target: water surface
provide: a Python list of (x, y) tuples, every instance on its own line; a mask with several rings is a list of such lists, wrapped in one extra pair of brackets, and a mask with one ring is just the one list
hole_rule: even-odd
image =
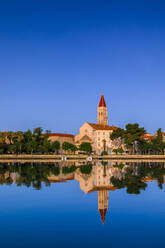
[(112, 162), (100, 162), (86, 165), (82, 162), (77, 163), (71, 162), (65, 162), (61, 163), (50, 164), (32, 163), (20, 164), (6, 163), (0, 164), (0, 194), (1, 198), (0, 209), (0, 218), (1, 222), (0, 233), (0, 239), (1, 247), (79, 247), (165, 247), (164, 235), (165, 217), (165, 192), (164, 188), (165, 178), (165, 164), (161, 163), (132, 163), (116, 164)]

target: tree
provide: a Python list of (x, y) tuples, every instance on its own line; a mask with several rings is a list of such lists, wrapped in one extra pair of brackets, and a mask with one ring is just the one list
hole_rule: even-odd
[(37, 152), (41, 152), (42, 150), (43, 143), (45, 139), (48, 139), (48, 136), (44, 137), (46, 135), (42, 136), (42, 131), (44, 130), (40, 127), (37, 128), (36, 127), (33, 131), (33, 141), (34, 139), (37, 144), (36, 151)]
[(139, 124), (135, 123), (136, 124), (127, 124), (126, 126), (125, 135), (124, 133), (124, 138), (125, 144), (126, 144), (128, 148), (130, 148), (131, 153), (135, 153), (135, 146), (137, 142), (137, 145), (140, 140), (141, 140), (141, 136), (145, 134), (146, 132), (144, 128), (143, 127), (141, 128), (140, 129)]
[(147, 141), (144, 139), (140, 139), (138, 143), (138, 152), (141, 154), (148, 154), (151, 150), (151, 143)]
[(75, 153), (77, 150), (77, 149), (76, 145), (72, 144), (70, 144), (70, 149), (75, 155)]
[(118, 149), (113, 149), (112, 152), (114, 152), (117, 156), (118, 152)]
[(123, 139), (124, 137), (125, 132), (124, 129), (119, 128), (115, 130), (111, 133), (110, 138), (111, 140), (115, 140), (115, 139), (119, 138)]
[(44, 153), (48, 153), (51, 152), (51, 148), (52, 148), (51, 146), (51, 142), (49, 140), (45, 139), (44, 140), (41, 147), (40, 151)]
[(116, 149), (113, 149), (112, 153), (113, 152), (117, 154), (120, 153), (120, 154), (124, 153), (124, 151), (121, 147)]
[(51, 148), (52, 152), (56, 152), (57, 155), (60, 149), (60, 142), (58, 141), (53, 141), (51, 144)]
[(124, 152), (123, 148), (121, 147), (119, 148), (118, 149), (118, 153), (123, 154)]
[(160, 153), (164, 154), (165, 148), (165, 142), (163, 142), (163, 137), (161, 128), (160, 127), (157, 131), (156, 137), (154, 137), (151, 141), (151, 149), (155, 152), (159, 154)]
[(7, 139), (9, 144), (11, 145), (13, 142), (13, 138), (15, 134), (13, 133), (15, 132), (9, 131), (6, 133), (6, 137)]
[(4, 132), (0, 132), (0, 144), (4, 144), (6, 140), (6, 136)]
[(101, 154), (101, 156), (103, 156), (108, 155), (107, 151), (103, 151)]
[(89, 174), (87, 175), (91, 174), (92, 170), (92, 165), (90, 164), (85, 164), (87, 165), (83, 165), (79, 167), (81, 173), (84, 174)]
[(26, 143), (25, 150), (27, 153), (31, 153), (31, 154), (35, 151), (37, 150), (37, 142), (35, 140), (31, 140), (33, 141), (28, 141), (30, 142)]
[(64, 142), (63, 141), (62, 148), (64, 151), (69, 151), (74, 152), (78, 149), (77, 148), (74, 144), (66, 142)]
[(15, 153), (21, 153), (23, 149), (23, 145), (24, 133), (21, 131), (16, 132), (13, 136), (13, 140), (12, 144), (13, 145), (9, 144), (14, 147), (15, 151)]
[(83, 151), (90, 154), (92, 153), (92, 148), (91, 143), (87, 142), (82, 142), (84, 143), (81, 143), (79, 148), (81, 152), (82, 151)]
[(131, 154), (136, 152), (136, 145), (141, 139), (142, 135), (144, 135), (146, 131), (145, 130), (142, 126), (142, 128), (140, 128), (138, 123), (134, 123), (136, 124), (127, 124), (125, 128), (125, 130), (120, 128), (116, 130), (114, 130), (110, 136), (111, 139), (114, 140), (118, 138), (120, 138), (124, 140), (124, 142), (129, 150)]

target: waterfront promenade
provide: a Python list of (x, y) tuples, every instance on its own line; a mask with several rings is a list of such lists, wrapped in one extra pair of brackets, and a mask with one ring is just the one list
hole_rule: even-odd
[(5, 155), (0, 155), (0, 162), (28, 162), (58, 162), (63, 160), (66, 161), (75, 161), (80, 160), (82, 161), (103, 160), (107, 161), (110, 160), (118, 162), (127, 162), (125, 161), (132, 162), (146, 162), (165, 162), (165, 155), (118, 155), (108, 155), (104, 156), (90, 155), (91, 156), (85, 155), (35, 155), (25, 155), (27, 154), (21, 155), (7, 155), (3, 154)]

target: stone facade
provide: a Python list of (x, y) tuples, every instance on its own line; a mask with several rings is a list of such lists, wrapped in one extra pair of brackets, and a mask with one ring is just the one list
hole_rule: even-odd
[(105, 102), (105, 100), (103, 95), (102, 93), (101, 97), (97, 110), (97, 123), (101, 125), (108, 125), (108, 113), (107, 106)]
[(54, 133), (51, 133), (49, 139), (49, 140), (53, 142), (54, 141), (59, 141), (62, 146), (63, 141), (64, 142), (66, 142), (74, 144), (75, 142), (74, 137), (75, 139), (75, 136), (71, 134)]
[[(63, 141), (64, 142), (66, 142), (74, 144), (75, 142), (75, 136), (71, 134), (55, 133), (51, 133), (49, 137), (49, 139), (51, 142), (55, 141), (59, 141), (60, 143), (60, 148), (61, 146), (62, 147)], [(58, 152), (63, 153), (65, 152), (61, 149), (63, 148), (61, 148), (60, 151)]]
[(101, 96), (97, 111), (97, 119), (98, 123), (97, 124), (93, 123), (90, 123), (86, 122), (81, 126), (79, 134), (75, 137), (75, 143), (78, 147), (82, 142), (91, 142), (94, 153), (99, 154), (104, 150), (108, 152), (108, 154), (111, 154), (113, 150), (121, 146), (121, 140), (119, 139), (112, 141), (110, 138), (111, 133), (115, 130), (117, 129), (117, 127), (108, 125), (108, 113), (107, 108), (103, 94)]

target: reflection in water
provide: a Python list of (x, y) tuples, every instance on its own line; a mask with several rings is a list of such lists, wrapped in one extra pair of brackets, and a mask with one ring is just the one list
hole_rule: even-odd
[(9, 185), (14, 183), (18, 186), (23, 186), (32, 187), (38, 190), (42, 189), (42, 185), (44, 182), (46, 186), (50, 186), (51, 183), (55, 183), (64, 182), (70, 180), (75, 180), (79, 181), (80, 189), (86, 194), (93, 192), (98, 192), (98, 209), (103, 223), (104, 225), (106, 214), (108, 209), (109, 191), (113, 191), (117, 189), (126, 188), (127, 194), (140, 194), (141, 190), (145, 190), (147, 186), (147, 183), (153, 181), (151, 180), (156, 180), (160, 189), (162, 189), (165, 181), (165, 163), (125, 163), (103, 162), (99, 161), (92, 164), (85, 164), (82, 162), (73, 162), (51, 163), (43, 164), (45, 163), (6, 163), (0, 164), (0, 185), (5, 184)]

